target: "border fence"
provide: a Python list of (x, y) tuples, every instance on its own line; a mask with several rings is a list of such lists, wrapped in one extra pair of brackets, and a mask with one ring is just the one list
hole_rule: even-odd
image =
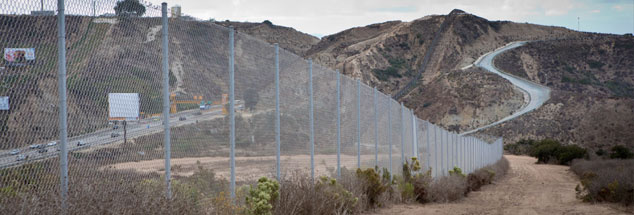
[[(309, 175), (313, 178), (333, 174), (340, 178), (342, 168), (386, 168), (392, 173), (397, 173), (405, 162), (415, 156), (435, 179), (446, 175), (456, 166), (467, 174), (498, 161), (502, 155), (502, 138), (490, 143), (472, 136), (462, 136), (417, 118), (412, 110), (359, 80), (347, 77), (288, 51), (245, 34), (210, 22), (181, 17), (168, 17), (167, 3), (158, 7), (147, 7), (141, 14), (127, 15), (112, 11), (117, 1), (66, 0), (66, 11), (63, 0), (59, 0), (55, 16), (27, 12), (34, 10), (45, 11), (51, 1), (18, 0), (0, 3), (0, 32), (4, 32), (0, 39), (5, 55), (1, 73), (0, 97), (8, 98), (8, 108), (0, 111), (0, 173), (0, 185), (4, 192), (60, 192), (62, 199), (73, 198), (79, 194), (72, 194), (74, 186), (93, 186), (100, 189), (127, 189), (122, 184), (149, 184), (161, 188), (169, 199), (176, 180), (186, 180), (207, 170), (213, 170), (215, 175), (230, 181), (229, 192), (235, 198), (236, 187), (265, 176), (281, 179), (297, 174)], [(108, 99), (111, 93), (132, 94), (131, 100), (114, 101)], [(115, 181), (120, 183), (114, 186), (94, 181)]]

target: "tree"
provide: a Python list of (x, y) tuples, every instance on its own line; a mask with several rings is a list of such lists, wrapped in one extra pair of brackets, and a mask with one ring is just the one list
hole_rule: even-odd
[(251, 110), (255, 107), (259, 100), (259, 95), (257, 91), (253, 89), (247, 89), (244, 93), (244, 97), (243, 97), (245, 101), (244, 102), (245, 108)]
[(119, 16), (126, 16), (131, 14), (135, 14), (135, 15), (140, 17), (141, 16), (145, 13), (146, 9), (144, 5), (139, 2), (139, 0), (124, 0), (116, 3), (116, 6), (114, 7), (115, 13)]

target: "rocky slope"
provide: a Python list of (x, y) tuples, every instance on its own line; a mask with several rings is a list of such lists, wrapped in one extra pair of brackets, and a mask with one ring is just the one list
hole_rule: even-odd
[(558, 40), (533, 42), (503, 54), (496, 58), (495, 64), (499, 68), (510, 73), (547, 86), (553, 90), (551, 98), (542, 108), (525, 116), (485, 131), (492, 134), (502, 135), (510, 142), (523, 138), (554, 138), (570, 143), (599, 148), (620, 144), (634, 147), (634, 104), (634, 51), (634, 38), (630, 36), (588, 34), (583, 36)]

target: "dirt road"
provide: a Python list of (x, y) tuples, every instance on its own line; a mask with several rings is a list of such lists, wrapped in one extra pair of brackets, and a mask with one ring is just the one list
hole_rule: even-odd
[(471, 193), (465, 198), (456, 202), (440, 204), (439, 203), (427, 204), (397, 205), (387, 209), (378, 210), (375, 214), (511, 214), (515, 215), (534, 214), (627, 214), (613, 205), (584, 203), (575, 198), (575, 187), (578, 183), (577, 178), (570, 172), (566, 166), (546, 165), (539, 165), (535, 164), (536, 159), (530, 157), (506, 155), (506, 157), (510, 162), (511, 168), (507, 176), (494, 184), (483, 187), (480, 191)]

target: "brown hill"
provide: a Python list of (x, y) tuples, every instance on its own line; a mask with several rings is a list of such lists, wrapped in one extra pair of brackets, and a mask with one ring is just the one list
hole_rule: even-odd
[(543, 107), (525, 116), (489, 129), (487, 133), (503, 135), (510, 141), (515, 141), (521, 138), (553, 138), (573, 143), (599, 148), (619, 144), (634, 147), (634, 88), (634, 37), (613, 35), (588, 34), (581, 37), (558, 40), (531, 42), (526, 45), (502, 54), (496, 58), (495, 63), (498, 68), (518, 76), (547, 86), (552, 89), (551, 98)]

